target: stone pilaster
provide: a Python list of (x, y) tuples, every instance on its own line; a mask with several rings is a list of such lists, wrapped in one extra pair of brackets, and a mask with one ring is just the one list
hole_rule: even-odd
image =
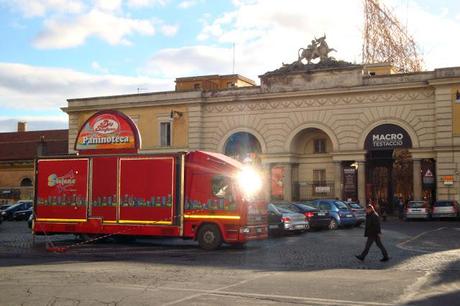
[(419, 159), (414, 159), (413, 162), (413, 188), (414, 200), (421, 200), (422, 198), (422, 187), (421, 168), (421, 160)]
[(283, 197), (285, 201), (292, 201), (292, 164), (286, 164), (284, 167), (284, 179), (283, 183), (284, 191)]
[(365, 205), (366, 203), (366, 183), (365, 185), (366, 179), (366, 173), (365, 162), (363, 161), (358, 161), (358, 198), (361, 205)]
[(334, 187), (335, 193), (335, 197), (341, 199), (342, 199), (342, 192), (343, 182), (342, 175), (343, 173), (342, 164), (340, 161), (336, 161), (335, 163), (334, 161), (335, 171)]

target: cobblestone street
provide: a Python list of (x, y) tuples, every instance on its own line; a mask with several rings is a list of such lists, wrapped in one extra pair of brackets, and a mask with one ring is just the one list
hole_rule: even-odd
[(335, 231), (315, 231), (300, 235), (289, 235), (251, 243), (244, 249), (224, 247), (217, 251), (209, 252), (199, 249), (195, 242), (169, 239), (140, 239), (132, 243), (118, 244), (110, 241), (79, 245), (69, 248), (65, 253), (48, 253), (45, 248), (45, 242), (50, 239), (58, 246), (68, 246), (76, 243), (72, 236), (36, 237), (34, 245), (25, 222), (5, 222), (0, 225), (0, 255), (2, 296), (0, 305), (213, 305), (255, 304), (360, 305), (397, 305), (401, 304), (420, 305), (452, 305), (460, 296), (460, 222), (439, 221), (423, 222), (403, 222), (396, 219), (383, 223), (383, 241), (391, 256), (390, 263), (380, 263), (380, 251), (374, 245), (365, 262), (361, 263), (354, 258), (364, 246), (363, 228), (343, 229)]

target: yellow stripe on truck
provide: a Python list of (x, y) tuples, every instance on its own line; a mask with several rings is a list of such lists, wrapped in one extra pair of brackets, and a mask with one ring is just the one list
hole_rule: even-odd
[(66, 219), (48, 218), (36, 218), (36, 221), (41, 222), (75, 222), (85, 222), (88, 220), (84, 219)]
[(184, 218), (197, 219), (224, 219), (235, 220), (239, 220), (240, 218), (240, 216), (222, 215), (184, 215)]

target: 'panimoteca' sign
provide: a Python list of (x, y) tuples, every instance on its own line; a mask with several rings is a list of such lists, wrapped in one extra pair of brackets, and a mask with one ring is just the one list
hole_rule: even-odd
[(375, 128), (370, 132), (366, 138), (365, 145), (365, 150), (386, 150), (398, 148), (408, 148), (412, 147), (411, 139), (407, 132), (399, 126), (392, 124), (385, 124), (379, 126)]
[(137, 128), (130, 118), (120, 112), (114, 111), (103, 111), (97, 113), (87, 120), (82, 127), (77, 137), (75, 148), (78, 151), (86, 151), (91, 150), (94, 154), (99, 150), (138, 150), (140, 140)]

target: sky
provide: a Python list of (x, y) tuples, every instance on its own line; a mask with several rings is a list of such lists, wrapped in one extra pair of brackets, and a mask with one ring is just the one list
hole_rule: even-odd
[[(329, 46), (337, 50), (333, 57), (355, 63), (361, 63), (363, 16), (362, 0), (235, 0), (231, 1), (217, 0), (0, 0), (0, 132), (16, 131), (17, 121), (28, 121), (28, 130), (35, 130), (67, 128), (68, 116), (59, 108), (67, 106), (67, 99), (109, 95), (128, 94), (174, 90), (174, 80), (179, 77), (213, 74), (226, 74), (237, 73), (259, 82), (258, 76), (296, 60), (298, 48), (307, 46), (312, 39), (326, 34)], [(460, 38), (460, 0), (380, 0), (392, 9), (417, 42), (427, 71), (437, 68), (460, 66)]]

